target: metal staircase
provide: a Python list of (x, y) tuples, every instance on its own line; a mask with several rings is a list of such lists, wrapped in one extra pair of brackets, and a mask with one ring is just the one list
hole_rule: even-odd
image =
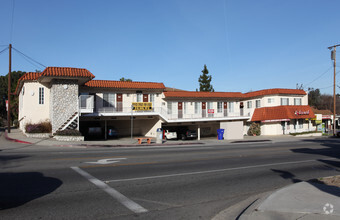
[(71, 130), (77, 129), (78, 125), (78, 112), (76, 112), (62, 125), (61, 125), (57, 131), (59, 131), (67, 129), (73, 129)]

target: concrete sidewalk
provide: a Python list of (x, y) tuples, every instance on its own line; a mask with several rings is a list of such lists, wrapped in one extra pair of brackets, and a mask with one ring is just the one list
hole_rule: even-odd
[(340, 187), (332, 186), (317, 183), (307, 182), (300, 182), (280, 189), (272, 193), (259, 195), (258, 197), (253, 197), (247, 200), (229, 208), (221, 212), (212, 219), (215, 220), (229, 219), (250, 220), (262, 220), (277, 219), (286, 220), (297, 219), (302, 220), (306, 219), (317, 220), (321, 219), (330, 220), (340, 219)]
[(244, 136), (244, 139), (234, 140), (218, 140), (214, 137), (207, 137), (200, 140), (170, 140), (166, 141), (162, 144), (155, 144), (155, 138), (151, 144), (142, 143), (144, 144), (139, 145), (137, 140), (133, 138), (127, 137), (120, 138), (116, 139), (103, 140), (87, 141), (74, 142), (58, 141), (53, 138), (31, 138), (22, 133), (22, 131), (18, 129), (11, 129), (11, 133), (5, 132), (5, 136), (7, 140), (23, 143), (35, 145), (52, 146), (82, 146), (86, 147), (97, 146), (107, 147), (132, 146), (155, 146), (178, 145), (194, 145), (211, 144), (215, 145), (236, 144), (248, 143), (267, 142), (275, 143), (280, 142), (292, 142), (304, 140), (309, 139), (322, 138), (320, 137), (300, 137), (287, 135), (271, 136)]

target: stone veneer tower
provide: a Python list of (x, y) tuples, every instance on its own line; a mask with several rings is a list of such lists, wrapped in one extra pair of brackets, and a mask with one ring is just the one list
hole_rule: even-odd
[(78, 113), (78, 96), (79, 92), (78, 91), (78, 81), (74, 79), (53, 79), (51, 82), (50, 115), (52, 126), (52, 133), (56, 132), (66, 121), (76, 113)]
[(79, 89), (79, 85), (82, 85), (89, 81), (95, 77), (92, 73), (85, 69), (76, 68), (60, 67), (47, 67), (41, 74), (38, 80), (40, 83), (44, 84), (50, 88), (50, 118), (52, 126), (52, 133), (56, 132), (66, 122), (73, 116), (78, 113), (79, 107), (78, 101)]

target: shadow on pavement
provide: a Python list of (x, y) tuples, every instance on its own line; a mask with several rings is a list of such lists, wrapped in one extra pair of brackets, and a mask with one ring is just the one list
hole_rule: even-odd
[[(317, 139), (303, 140), (307, 142), (312, 142), (328, 148), (322, 148), (318, 149), (312, 148), (307, 148), (291, 149), (291, 151), (295, 153), (310, 154), (319, 155), (337, 159), (340, 159), (340, 139), (338, 138), (329, 138), (325, 139)], [(315, 187), (322, 191), (336, 196), (340, 196), (340, 187), (332, 186), (322, 184), (315, 179), (309, 182)], [(340, 172), (340, 162), (335, 160), (329, 159), (319, 159), (318, 161), (323, 163), (325, 164), (324, 169), (328, 169), (330, 170), (332, 169), (338, 172)]]
[(273, 171), (280, 174), (281, 177), (285, 179), (290, 179), (293, 183), (297, 183), (302, 181), (302, 180), (295, 178), (295, 175), (287, 171), (280, 170), (274, 169), (270, 169)]
[(12, 208), (20, 206), (28, 202), (48, 194), (52, 192), (62, 185), (62, 181), (58, 179), (44, 176), (42, 173), (36, 172), (26, 172), (24, 173), (0, 173), (0, 193), (1, 197), (0, 202), (0, 210)]
[[(326, 139), (321, 139), (305, 140), (303, 141), (316, 143), (326, 147), (328, 148), (314, 149), (316, 148), (307, 148), (291, 149), (291, 151), (295, 153), (312, 154), (320, 155), (338, 159), (340, 159), (340, 139), (338, 138), (330, 138)], [(340, 168), (340, 162), (337, 161), (324, 159), (320, 159), (319, 161), (334, 167), (339, 168)]]

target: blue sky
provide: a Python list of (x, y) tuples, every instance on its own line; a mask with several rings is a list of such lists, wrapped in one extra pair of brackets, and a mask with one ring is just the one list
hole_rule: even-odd
[[(270, 88), (295, 88), (297, 83), (309, 87), (320, 88), (322, 93), (332, 93), (333, 73), (328, 46), (340, 43), (340, 1), (336, 0), (225, 0), (109, 0), (105, 1), (63, 0), (54, 1), (38, 0), (15, 0), (12, 33), (11, 28), (13, 0), (0, 0), (0, 51), (11, 42), (15, 48), (46, 66), (80, 67), (88, 69), (99, 79), (118, 80), (122, 77), (130, 78), (134, 81), (163, 82), (166, 86), (189, 90), (199, 89), (198, 78), (205, 63), (212, 77), (212, 85), (216, 91), (245, 92)], [(12, 70), (33, 71), (45, 68), (32, 65), (14, 51)], [(0, 54), (0, 75), (6, 75), (8, 71), (8, 52)], [(340, 61), (340, 46), (337, 53)], [(340, 84), (340, 73), (336, 82)]]

